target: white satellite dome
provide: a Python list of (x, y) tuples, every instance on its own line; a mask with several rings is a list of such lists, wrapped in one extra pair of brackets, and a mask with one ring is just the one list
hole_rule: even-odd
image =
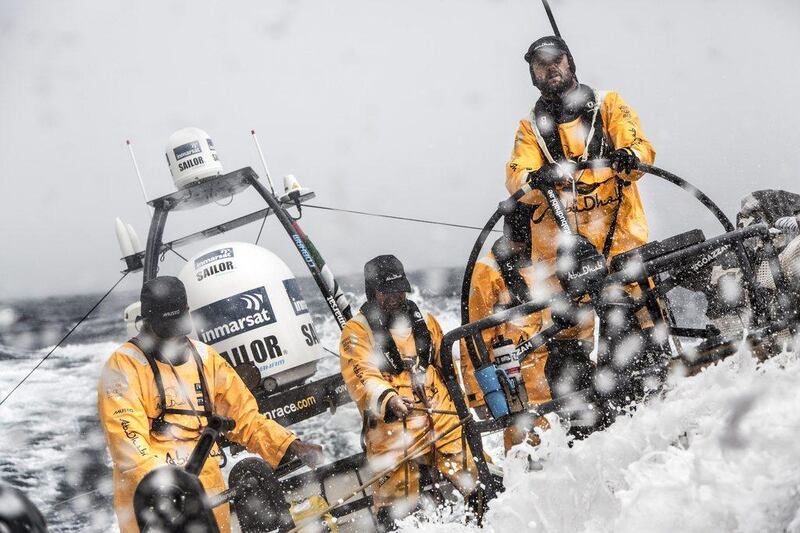
[(205, 131), (194, 127), (187, 127), (177, 131), (170, 136), (165, 149), (167, 160), (171, 174), (177, 189), (181, 189), (194, 182), (224, 173), (222, 165), (218, 157), (212, 140)]

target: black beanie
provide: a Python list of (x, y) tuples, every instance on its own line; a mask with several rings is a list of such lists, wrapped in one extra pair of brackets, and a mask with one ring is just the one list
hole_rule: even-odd
[(535, 41), (529, 46), (528, 50), (524, 56), (526, 63), (530, 64), (531, 60), (536, 53), (540, 51), (549, 51), (555, 54), (559, 54), (563, 53), (567, 55), (568, 62), (573, 73), (576, 74), (576, 66), (572, 55), (565, 41), (559, 37), (555, 36), (545, 36)]

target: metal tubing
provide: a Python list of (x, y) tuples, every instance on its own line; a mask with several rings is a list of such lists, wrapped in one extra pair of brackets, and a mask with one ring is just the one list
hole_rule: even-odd
[(328, 287), (314, 258), (301, 237), (295, 229), (289, 216), (273, 194), (254, 176), (247, 176), (251, 184), (267, 203), (291, 238), (296, 248), (302, 257), (313, 278), (322, 294), (336, 321), (341, 330), (348, 319), (336, 303), (335, 296)]
[(155, 210), (150, 225), (148, 235), (144, 260), (143, 275), (143, 283), (148, 281), (156, 277), (158, 273), (158, 260), (161, 250), (163, 233), (169, 211), (169, 206), (161, 203), (155, 206)]

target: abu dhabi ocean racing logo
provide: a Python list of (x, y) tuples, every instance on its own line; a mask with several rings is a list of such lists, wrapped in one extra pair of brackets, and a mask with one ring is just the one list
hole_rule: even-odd
[(226, 298), (192, 311), (191, 315), (200, 340), (209, 344), (213, 344), (246, 332), (275, 322), (276, 318), (265, 288), (259, 287)]

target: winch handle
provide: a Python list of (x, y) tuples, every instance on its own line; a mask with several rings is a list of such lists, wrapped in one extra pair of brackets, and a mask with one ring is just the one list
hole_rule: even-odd
[(226, 417), (216, 415), (212, 415), (209, 419), (208, 424), (203, 430), (184, 468), (186, 472), (195, 475), (199, 475), (210, 453), (213, 446), (220, 434), (234, 429), (236, 423), (233, 419)]

